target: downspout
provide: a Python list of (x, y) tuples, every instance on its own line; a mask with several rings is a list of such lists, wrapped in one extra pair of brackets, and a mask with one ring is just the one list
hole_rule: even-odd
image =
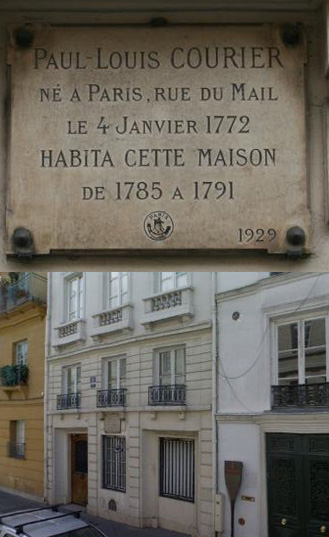
[(51, 318), (52, 296), (52, 272), (48, 272), (47, 285), (47, 308), (46, 323), (45, 346), (45, 368), (44, 391), (44, 500), (49, 503), (48, 489), (49, 479), (48, 448), (47, 450), (48, 443), (48, 439), (48, 359), (51, 353)]
[[(218, 273), (214, 272), (212, 274), (212, 286), (211, 284), (212, 292), (212, 456), (213, 478), (213, 506), (214, 510), (213, 517), (213, 523), (215, 529), (215, 517), (216, 495), (218, 491), (218, 436), (216, 418), (218, 390), (218, 330), (217, 307), (217, 301), (216, 297), (217, 293), (217, 281)], [(214, 529), (214, 536), (216, 533)]]

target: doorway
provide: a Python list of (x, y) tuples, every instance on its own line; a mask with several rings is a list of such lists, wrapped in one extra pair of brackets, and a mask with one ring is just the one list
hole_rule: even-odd
[(318, 537), (329, 534), (329, 435), (316, 434), (312, 435), (294, 434), (268, 434), (266, 439), (267, 453), (268, 505), (269, 537)]
[(88, 502), (88, 436), (85, 434), (71, 434), (71, 477), (72, 503), (85, 506)]

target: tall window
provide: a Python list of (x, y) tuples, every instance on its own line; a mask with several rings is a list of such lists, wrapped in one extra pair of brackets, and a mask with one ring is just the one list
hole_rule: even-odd
[(162, 496), (185, 501), (194, 502), (195, 480), (195, 457), (194, 440), (177, 439), (169, 438), (160, 438), (160, 496)]
[(125, 388), (126, 386), (126, 359), (127, 358), (123, 357), (112, 359), (106, 362), (105, 379), (106, 385), (106, 389), (110, 390), (114, 389)]
[(326, 318), (318, 318), (301, 320), (285, 324), (279, 325), (277, 330), (278, 350), (277, 380), (279, 385), (314, 384), (326, 382), (327, 378), (327, 373), (326, 330)]
[(28, 349), (28, 341), (27, 340), (23, 341), (22, 341), (15, 344), (15, 357), (16, 365), (20, 366), (25, 365), (26, 365), (27, 361)]
[(185, 348), (174, 348), (170, 349), (158, 350), (156, 355), (157, 361), (158, 377), (159, 385), (177, 385), (185, 383)]
[(156, 280), (156, 287), (155, 292), (163, 292), (175, 289), (181, 288), (187, 285), (187, 272), (158, 272)]
[(75, 394), (81, 392), (81, 366), (77, 365), (78, 366), (67, 367), (63, 368), (63, 389), (64, 393), (69, 394)]
[(110, 309), (115, 307), (120, 306), (128, 302), (128, 282), (129, 284), (128, 272), (109, 272), (108, 275), (108, 304)]
[(19, 458), (25, 458), (25, 421), (18, 420), (20, 421), (10, 421), (10, 438), (8, 454), (10, 457)]
[(67, 280), (67, 320), (72, 321), (80, 319), (83, 317), (83, 274), (79, 274), (74, 276)]
[(106, 488), (123, 492), (126, 492), (126, 441), (125, 437), (117, 436), (103, 436), (103, 487)]

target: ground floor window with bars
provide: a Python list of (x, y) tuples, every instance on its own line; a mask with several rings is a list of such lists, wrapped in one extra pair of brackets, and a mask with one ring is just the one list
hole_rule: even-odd
[(126, 492), (126, 441), (125, 437), (117, 436), (103, 436), (103, 488), (106, 488), (123, 492)]
[(167, 438), (160, 438), (160, 496), (172, 498), (185, 501), (194, 502), (195, 490), (195, 449), (194, 440)]

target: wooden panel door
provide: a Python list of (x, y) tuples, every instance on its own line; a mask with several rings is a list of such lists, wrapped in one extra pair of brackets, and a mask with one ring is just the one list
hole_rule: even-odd
[(88, 501), (88, 437), (84, 434), (73, 434), (71, 442), (71, 478), (72, 500), (73, 503), (81, 505), (87, 505)]

